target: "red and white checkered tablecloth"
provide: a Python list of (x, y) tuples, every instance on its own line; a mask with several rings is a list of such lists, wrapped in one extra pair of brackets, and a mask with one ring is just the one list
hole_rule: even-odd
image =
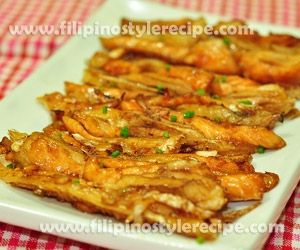
[[(8, 26), (12, 24), (40, 25), (41, 24), (54, 25), (59, 23), (64, 20), (69, 21), (85, 21), (95, 9), (99, 7), (105, 0), (12, 0), (0, 0), (0, 99), (2, 98), (36, 69), (36, 67), (50, 56), (60, 46), (69, 38), (66, 36), (42, 36), (38, 35), (24, 36), (11, 36), (8, 31)], [(264, 22), (289, 26), (300, 27), (300, 0), (180, 0), (153, 0), (161, 3), (184, 8), (229, 16), (242, 19), (249, 19)], [(5, 247), (9, 249), (23, 248), (28, 249), (93, 249), (96, 247), (81, 243), (45, 234), (11, 225), (0, 223), (0, 247)], [(300, 183), (289, 201), (279, 221), (285, 226), (285, 233), (272, 233), (264, 249), (300, 249), (300, 224), (296, 220), (300, 215)]]

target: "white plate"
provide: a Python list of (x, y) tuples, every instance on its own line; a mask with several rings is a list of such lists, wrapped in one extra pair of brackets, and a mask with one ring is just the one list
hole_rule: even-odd
[[(36, 97), (52, 91), (63, 91), (63, 80), (79, 81), (83, 73), (84, 63), (100, 46), (96, 37), (83, 38), (75, 37), (64, 46), (13, 92), (0, 102), (0, 137), (6, 135), (8, 129), (14, 128), (21, 131), (28, 132), (40, 130), (50, 122), (49, 114), (36, 101)], [(287, 146), (280, 150), (262, 155), (255, 155), (253, 163), (258, 171), (270, 171), (280, 174), (280, 184), (270, 192), (266, 194), (261, 205), (250, 213), (237, 221), (247, 226), (253, 223), (267, 223), (276, 222), (298, 181), (300, 174), (300, 157), (299, 152), (300, 130), (300, 118), (277, 127), (275, 131), (286, 140)], [(169, 236), (158, 234), (139, 234), (122, 232), (117, 236), (113, 236), (111, 232), (96, 234), (53, 233), (61, 236), (101, 246), (118, 249), (235, 249), (256, 249), (261, 248), (268, 237), (268, 233), (255, 234), (251, 233), (245, 234), (234, 233), (219, 237), (215, 242), (198, 245), (195, 240), (176, 235)], [(76, 210), (67, 204), (58, 202), (52, 199), (38, 197), (27, 191), (11, 187), (1, 182), (0, 187), (0, 221), (21, 226), (39, 231), (39, 224), (49, 222), (80, 223), (88, 225), (93, 218), (108, 218), (103, 216), (86, 214)], [(200, 13), (184, 11), (148, 2), (135, 0), (130, 1), (118, 0), (108, 0), (88, 22), (98, 21), (103, 24), (118, 24), (121, 17), (159, 19), (187, 17), (198, 17)], [(258, 30), (265, 33), (271, 31), (282, 33), (300, 34), (297, 29), (251, 23)], [(203, 15), (211, 22), (217, 21), (220, 17), (209, 15)]]

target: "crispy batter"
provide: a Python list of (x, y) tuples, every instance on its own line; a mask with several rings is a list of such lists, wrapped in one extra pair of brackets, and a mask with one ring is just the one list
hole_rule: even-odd
[[(104, 87), (105, 92), (106, 88), (102, 81), (107, 78), (106, 74), (98, 69), (103, 70), (110, 74), (119, 75), (119, 79), (113, 78), (109, 78), (119, 83), (118, 88), (124, 89), (124, 99), (131, 98), (134, 93), (132, 90), (128, 91), (120, 79), (124, 79), (129, 80), (139, 88), (153, 87), (154, 84), (164, 86), (166, 90), (164, 95), (154, 96), (150, 88), (143, 101), (148, 105), (152, 105), (174, 108), (184, 104), (197, 104), (198, 110), (197, 114), (213, 121), (219, 120), (223, 122), (240, 125), (261, 126), (273, 128), (275, 124), (294, 109), (294, 99), (289, 97), (283, 89), (277, 85), (272, 84), (261, 86), (255, 82), (238, 76), (226, 76), (213, 74), (197, 69), (189, 67), (173, 66), (168, 66), (159, 60), (137, 59), (123, 60), (107, 59), (107, 55), (95, 53), (92, 61), (99, 57), (105, 57), (107, 61), (104, 65), (93, 63), (93, 68), (86, 71), (84, 81), (88, 84), (99, 85)], [(119, 74), (124, 62), (136, 66), (134, 71), (129, 70)], [(244, 100), (250, 101), (250, 105), (243, 105)], [(110, 65), (118, 69), (118, 71), (111, 70)], [(222, 97), (218, 100), (208, 97)], [(182, 85), (189, 86), (182, 90)], [(88, 76), (93, 74), (93, 80)], [(204, 93), (199, 96), (199, 90)], [(134, 97), (138, 99), (138, 92)]]
[[(128, 175), (119, 180), (119, 189), (104, 185), (100, 187), (94, 187), (81, 178), (78, 184), (76, 179), (66, 175), (55, 175), (49, 176), (36, 174), (28, 175), (19, 169), (8, 170), (0, 164), (0, 178), (10, 184), (31, 190), (37, 194), (43, 196), (55, 197), (62, 201), (66, 201), (71, 203), (80, 210), (94, 213), (99, 212), (113, 216), (123, 221), (140, 223), (145, 222), (158, 222), (162, 224), (175, 224), (177, 218), (181, 218), (183, 222), (187, 222), (191, 224), (198, 224), (202, 223), (206, 224), (219, 216), (214, 210), (223, 206), (226, 202), (222, 190), (213, 179), (204, 176), (199, 180), (170, 179), (171, 183), (166, 183), (166, 178), (156, 177), (155, 182), (150, 178), (146, 178), (149, 184), (153, 182), (154, 186), (148, 185), (147, 186), (139, 185), (131, 186), (127, 188), (124, 184), (136, 183), (136, 177)], [(216, 238), (216, 234), (209, 232), (205, 233), (198, 231), (186, 235), (193, 237), (200, 236), (209, 240)], [(210, 202), (200, 202), (203, 200), (207, 201), (208, 198), (211, 198)], [(166, 208), (159, 210), (159, 206)]]
[[(263, 37), (258, 34), (230, 37), (230, 44), (224, 44), (223, 37), (191, 36), (173, 36), (167, 31), (166, 35), (156, 36), (149, 35), (138, 38), (124, 35), (100, 39), (109, 52), (96, 52), (89, 61), (83, 76), (83, 83), (65, 82), (65, 94), (54, 92), (38, 98), (51, 114), (54, 121), (42, 131), (26, 134), (11, 130), (8, 137), (4, 137), (0, 143), (0, 179), (15, 186), (31, 190), (37, 195), (54, 197), (59, 200), (69, 202), (82, 211), (110, 215), (127, 223), (139, 223), (148, 222), (174, 226), (178, 232), (191, 237), (200, 236), (211, 241), (217, 237), (217, 232), (198, 230), (187, 233), (176, 227), (178, 219), (193, 226), (204, 224), (218, 226), (225, 222), (230, 222), (255, 208), (258, 204), (236, 211), (228, 211), (227, 202), (244, 201), (261, 201), (265, 193), (274, 188), (280, 179), (277, 175), (269, 172), (263, 173), (256, 172), (251, 162), (253, 153), (279, 149), (285, 146), (285, 141), (270, 129), (285, 118), (294, 118), (300, 115), (295, 106), (295, 99), (288, 94), (285, 89), (272, 82), (280, 82), (285, 88), (298, 89), (298, 59), (300, 44), (294, 37), (272, 35)], [(184, 19), (175, 21), (156, 21), (157, 26), (168, 25), (206, 24), (204, 19)], [(135, 21), (134, 26), (142, 25), (144, 21)], [(239, 21), (224, 24), (243, 25)], [(130, 21), (122, 19), (122, 26)], [(221, 23), (213, 27), (219, 30)], [(263, 86), (259, 83), (269, 83)]]
[[(118, 36), (110, 38), (101, 38), (102, 45), (107, 49), (112, 50), (122, 48), (123, 54), (130, 53), (160, 58), (171, 63), (191, 65), (205, 69), (220, 74), (230, 74), (241, 75), (262, 83), (279, 83), (286, 88), (297, 87), (300, 83), (300, 43), (298, 38), (289, 35), (279, 34), (271, 34), (266, 36), (262, 36), (257, 32), (250, 33), (251, 29), (249, 27), (245, 35), (218, 36), (212, 37), (206, 36), (198, 37), (193, 39), (170, 35), (162, 36), (154, 36), (137, 38), (133, 36)], [(221, 22), (215, 25), (214, 29), (218, 30), (223, 26), (233, 25), (239, 27), (247, 27), (245, 23), (235, 20), (228, 22)], [(182, 22), (174, 21), (169, 21), (168, 24), (173, 23), (179, 25), (184, 23), (183, 19)], [(146, 24), (146, 23), (138, 20), (137, 25)], [(161, 26), (163, 22), (157, 22), (157, 25)], [(223, 39), (227, 39), (225, 43)], [(219, 30), (218, 34), (221, 34)]]

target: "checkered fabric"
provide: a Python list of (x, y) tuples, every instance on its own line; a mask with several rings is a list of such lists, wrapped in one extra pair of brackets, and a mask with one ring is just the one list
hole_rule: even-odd
[[(36, 69), (38, 65), (49, 57), (60, 46), (70, 37), (59, 35), (47, 36), (33, 35), (27, 36), (13, 36), (9, 34), (8, 29), (9, 25), (17, 24), (34, 25), (56, 25), (63, 21), (77, 21), (84, 22), (97, 7), (101, 6), (104, 0), (55, 0), (0, 0), (0, 99), (2, 98)], [(224, 15), (235, 18), (244, 19), (248, 19), (263, 22), (288, 26), (300, 27), (300, 0), (179, 0), (152, 0), (160, 3), (193, 10)], [(11, 225), (0, 223), (0, 247), (4, 247), (10, 249), (22, 248), (29, 249), (93, 249), (96, 247), (81, 243), (45, 234)], [(295, 190), (278, 222), (284, 224), (285, 228), (284, 233), (272, 233), (268, 241), (265, 246), (265, 249), (300, 249), (300, 183)]]

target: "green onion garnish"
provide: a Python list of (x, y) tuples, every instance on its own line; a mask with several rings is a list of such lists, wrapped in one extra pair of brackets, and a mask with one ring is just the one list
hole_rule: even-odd
[(197, 236), (196, 241), (198, 244), (203, 244), (205, 241), (206, 240), (202, 237), (198, 237)]
[(107, 114), (108, 112), (108, 108), (109, 107), (106, 106), (102, 107), (102, 112), (103, 114)]
[(240, 100), (239, 103), (246, 105), (252, 105), (252, 101), (250, 100)]
[(223, 39), (223, 43), (228, 46), (231, 44), (231, 40), (229, 38), (225, 37)]
[(265, 153), (265, 148), (262, 146), (258, 146), (256, 150), (257, 153), (261, 154)]
[(216, 95), (213, 95), (212, 98), (215, 99), (220, 99), (220, 96)]
[(220, 79), (222, 83), (227, 82), (227, 76), (223, 75), (220, 77)]
[(214, 81), (217, 83), (223, 83), (227, 82), (227, 76), (226, 75), (223, 75), (219, 76), (215, 76)]
[(187, 111), (183, 113), (183, 117), (186, 119), (188, 119), (194, 117), (195, 113), (196, 112), (191, 111)]
[(199, 89), (196, 91), (198, 95), (203, 96), (207, 93), (206, 92), (205, 89)]
[(165, 138), (169, 138), (170, 136), (168, 131), (164, 131), (163, 134), (164, 139)]
[(221, 118), (219, 117), (215, 117), (214, 120), (216, 123), (221, 123)]
[(120, 136), (126, 138), (130, 137), (129, 136), (129, 128), (128, 127), (124, 127), (122, 128), (121, 128), (120, 132)]
[(156, 88), (159, 93), (164, 93), (165, 89), (165, 87), (161, 85), (157, 85)]
[(167, 72), (168, 71), (169, 72), (171, 68), (171, 65), (170, 64), (166, 64), (165, 68)]
[(119, 150), (116, 150), (112, 152), (111, 155), (114, 159), (115, 158), (119, 156), (121, 154)]
[(172, 122), (176, 122), (177, 120), (177, 116), (175, 115), (171, 115), (170, 118), (171, 123)]
[(72, 182), (73, 184), (78, 185), (80, 184), (80, 180), (78, 179), (73, 179)]
[(164, 153), (162, 149), (158, 148), (156, 148), (155, 151), (156, 154), (163, 154)]
[(6, 168), (13, 169), (14, 167), (15, 166), (11, 163), (7, 165), (6, 164)]
[(59, 139), (63, 139), (63, 132), (58, 132), (57, 135)]

